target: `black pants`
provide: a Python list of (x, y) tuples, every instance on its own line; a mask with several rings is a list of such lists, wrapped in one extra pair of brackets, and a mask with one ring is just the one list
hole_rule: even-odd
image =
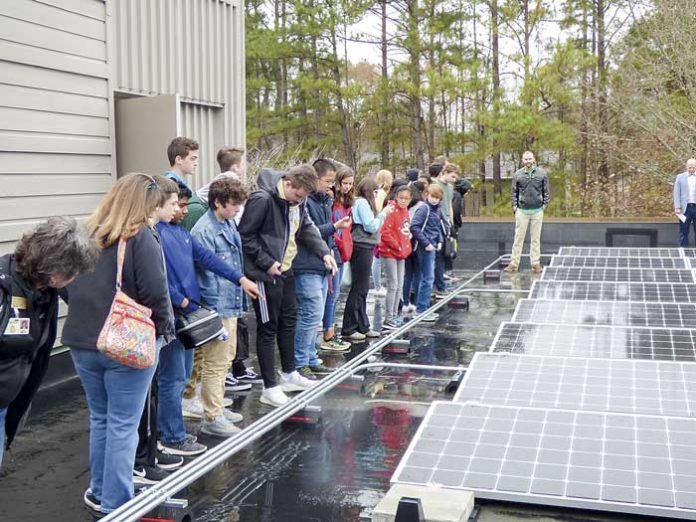
[(139, 438), (136, 453), (135, 465), (140, 466), (156, 466), (156, 457), (158, 430), (157, 421), (157, 412), (158, 380), (155, 374), (148, 393), (138, 429), (138, 434)]
[(297, 307), (295, 288), (295, 279), (292, 271), (288, 270), (271, 282), (258, 282), (259, 287), (265, 299), (254, 299), (254, 307), (257, 323), (257, 353), (259, 365), (265, 388), (269, 388), (277, 385), (274, 365), (275, 359), (275, 346), (277, 342), (280, 355), (282, 370), (285, 374), (295, 371), (294, 356), (294, 340), (296, 323)]
[(342, 335), (349, 335), (357, 331), (364, 334), (370, 330), (370, 322), (367, 313), (366, 301), (369, 290), (373, 248), (354, 245), (353, 253), (350, 261), (351, 277), (352, 279), (350, 291), (347, 297), (343, 319)]
[(237, 319), (237, 349), (235, 358), (232, 367), (233, 375), (236, 377), (240, 377), (246, 373), (246, 367), (244, 362), (249, 356), (249, 337), (248, 326), (242, 317)]

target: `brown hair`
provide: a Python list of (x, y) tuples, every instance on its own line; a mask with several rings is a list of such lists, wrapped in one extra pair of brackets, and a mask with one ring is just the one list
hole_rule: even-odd
[(95, 241), (87, 235), (74, 218), (70, 217), (53, 217), (42, 223), (23, 235), (16, 246), (14, 256), (18, 272), (29, 285), (35, 288), (45, 288), (50, 286), (51, 276), (59, 276), (69, 279), (94, 268), (99, 257), (100, 251)]
[(159, 201), (157, 207), (162, 207), (166, 202), (171, 194), (179, 194), (180, 190), (179, 183), (173, 180), (161, 175), (153, 175), (152, 177), (156, 184), (161, 196)]
[(283, 177), (284, 179), (290, 181), (293, 188), (298, 189), (303, 188), (312, 193), (317, 191), (318, 178), (314, 167), (308, 164), (302, 164), (290, 168), (287, 173)]
[(386, 192), (389, 192), (394, 179), (394, 177), (391, 171), (384, 169), (378, 171), (375, 177), (375, 180), (379, 188), (380, 188)]
[(335, 201), (344, 207), (349, 208), (353, 206), (355, 195), (355, 183), (352, 187), (349, 193), (343, 193), (341, 186), (342, 181), (349, 178), (355, 178), (355, 173), (350, 167), (341, 167), (337, 173), (336, 181), (334, 189), (335, 189)]
[(222, 147), (217, 154), (217, 161), (221, 172), (225, 172), (230, 171), (233, 166), (241, 164), (244, 156), (244, 150), (240, 148), (228, 147)]
[(444, 196), (444, 192), (443, 189), (437, 184), (435, 183), (430, 185), (427, 189), (428, 195), (430, 195), (439, 199), (442, 200)]
[(121, 238), (129, 238), (137, 234), (142, 227), (147, 225), (149, 217), (156, 208), (163, 205), (168, 198), (169, 193), (178, 193), (178, 188), (176, 183), (161, 176), (152, 176), (141, 173), (131, 173), (120, 178), (101, 201), (86, 223), (87, 230), (101, 248), (109, 247)]
[(357, 187), (356, 193), (358, 197), (361, 197), (367, 200), (374, 214), (377, 214), (375, 198), (375, 191), (379, 188), (375, 180), (369, 177), (364, 177), (359, 183)]
[(461, 176), (461, 170), (459, 166), (453, 163), (448, 163), (444, 168), (442, 172), (443, 173), (455, 173), (457, 176)]
[(199, 144), (194, 140), (184, 137), (175, 137), (170, 143), (167, 149), (167, 155), (171, 167), (175, 164), (177, 155), (183, 159), (186, 158), (191, 151), (199, 151)]
[(212, 182), (209, 189), (208, 198), (209, 207), (212, 209), (216, 208), (215, 202), (224, 207), (227, 203), (231, 202), (234, 204), (241, 204), (248, 199), (248, 193), (241, 181), (231, 178), (224, 178)]

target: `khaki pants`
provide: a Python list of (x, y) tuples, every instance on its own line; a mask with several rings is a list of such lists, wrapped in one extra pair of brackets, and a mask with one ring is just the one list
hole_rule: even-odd
[(223, 318), (222, 322), (228, 333), (228, 339), (224, 340), (215, 339), (205, 344), (197, 349), (197, 354), (200, 353), (200, 364), (201, 400), (206, 420), (211, 420), (222, 414), (225, 391), (225, 379), (236, 354), (236, 334), (237, 318)]
[(515, 234), (511, 258), (511, 264), (515, 266), (519, 266), (521, 256), (524, 242), (528, 226), (530, 229), (530, 256), (532, 265), (540, 264), (541, 249), (540, 242), (544, 212), (541, 210), (533, 214), (527, 214), (517, 209), (515, 216)]
[(196, 395), (196, 385), (198, 385), (200, 381), (201, 366), (202, 358), (202, 353), (200, 348), (194, 350), (194, 361), (191, 376), (191, 378), (187, 381), (184, 393), (184, 398), (189, 399), (193, 399)]

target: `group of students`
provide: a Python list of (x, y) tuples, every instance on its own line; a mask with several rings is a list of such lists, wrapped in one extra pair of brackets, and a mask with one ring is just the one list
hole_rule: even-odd
[[(288, 402), (288, 393), (304, 391), (329, 372), (318, 352), (346, 352), (356, 343), (382, 334), (371, 326), (366, 304), (374, 265), (380, 264), (374, 277), (377, 286), (383, 269), (386, 283), (383, 329), (396, 329), (415, 312), (423, 315), (430, 306), (432, 289), (445, 275), (443, 245), (456, 227), (456, 200), (467, 189), (457, 185), (460, 169), (443, 159), (430, 166), (428, 175), (411, 168), (406, 179), (394, 179), (388, 170), (355, 183), (355, 172), (323, 158), (282, 171), (262, 169), (250, 194), (244, 182), (244, 151), (225, 147), (217, 155), (221, 173), (194, 193), (185, 181), (197, 169), (199, 144), (181, 136), (170, 143), (167, 151), (171, 169), (163, 175), (128, 174), (117, 181), (82, 228), (69, 218), (54, 218), (23, 236), (14, 255), (0, 257), (0, 296), (11, 295), (11, 307), (0, 306), (0, 322), (6, 313), (5, 331), (26, 334), (24, 349), (6, 350), (14, 336), (2, 335), (0, 362), (0, 424), (10, 442), (45, 372), (56, 335), (58, 292), (70, 306), (62, 332), (62, 344), (71, 348), (71, 356), (85, 392), (89, 411), (90, 484), (84, 495), (84, 503), (97, 513), (110, 513), (134, 496), (134, 484), (152, 484), (183, 464), (183, 457), (199, 455), (208, 449), (186, 430), (185, 418), (201, 419), (200, 432), (225, 438), (238, 432), (242, 415), (231, 410), (225, 391), (249, 389), (254, 382), (264, 383), (260, 401), (275, 408)], [(108, 316), (117, 283), (119, 244), (123, 238), (127, 241), (117, 286), (135, 301), (151, 310), (157, 338), (158, 363), (142, 370), (112, 360), (97, 349), (99, 334)], [(193, 313), (200, 305), (214, 310), (221, 317), (225, 333), (191, 351), (176, 336), (176, 318)], [(251, 302), (256, 318), (256, 347), (260, 376), (244, 364), (246, 349), (243, 315)], [(351, 279), (340, 334), (334, 324), (341, 284)], [(280, 373), (275, 368), (276, 346), (280, 356)], [(423, 321), (435, 321), (433, 313), (424, 316)]]

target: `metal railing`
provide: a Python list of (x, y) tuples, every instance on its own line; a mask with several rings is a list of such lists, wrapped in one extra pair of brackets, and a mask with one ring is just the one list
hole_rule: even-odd
[(495, 260), (458, 286), (447, 296), (431, 307), (425, 312), (370, 346), (363, 352), (323, 379), (316, 385), (298, 395), (286, 404), (265, 415), (237, 434), (227, 439), (169, 476), (153, 487), (148, 489), (114, 511), (102, 518), (102, 522), (114, 522), (137, 521), (139, 517), (148, 513), (171, 498), (174, 494), (191, 484), (272, 429), (278, 426), (293, 414), (309, 405), (312, 401), (320, 397), (357, 371), (370, 367), (418, 367), (424, 369), (450, 371), (461, 371), (463, 367), (415, 365), (403, 365), (399, 363), (388, 363), (382, 362), (364, 363), (373, 355), (419, 323), (429, 314), (441, 309), (452, 299), (485, 272), (498, 264), (503, 256), (499, 256)]

